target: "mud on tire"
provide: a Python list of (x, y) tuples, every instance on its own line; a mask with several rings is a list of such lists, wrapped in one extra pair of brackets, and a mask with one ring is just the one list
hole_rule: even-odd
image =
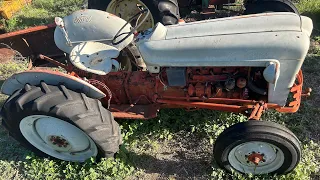
[(99, 150), (98, 156), (107, 157), (113, 157), (115, 153), (119, 150), (119, 146), (121, 143), (121, 138), (119, 126), (112, 116), (111, 112), (104, 108), (99, 100), (87, 97), (85, 94), (67, 89), (64, 85), (54, 86), (48, 85), (42, 81), (41, 84), (37, 86), (33, 86), (26, 84), (24, 88), (15, 92), (12, 96), (8, 98), (0, 112), (0, 115), (3, 117), (2, 124), (9, 132), (9, 134), (27, 148), (33, 151), (37, 155), (45, 157), (49, 156), (29, 143), (22, 134), (19, 127), (20, 121), (27, 116), (36, 115), (44, 115), (58, 118), (76, 126), (86, 133), (96, 144)]

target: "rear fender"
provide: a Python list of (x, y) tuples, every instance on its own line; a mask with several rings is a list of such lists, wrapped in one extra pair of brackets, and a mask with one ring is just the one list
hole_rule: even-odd
[(4, 82), (1, 88), (1, 93), (8, 95), (12, 95), (16, 91), (24, 88), (25, 84), (34, 85), (38, 85), (42, 81), (43, 81), (50, 85), (56, 85), (63, 84), (67, 88), (71, 90), (78, 91), (82, 92), (91, 98), (97, 99), (104, 98), (106, 95), (101, 91), (99, 89), (83, 80), (73, 76), (63, 73), (55, 71), (47, 70), (30, 70), (24, 72), (18, 73), (13, 75)]

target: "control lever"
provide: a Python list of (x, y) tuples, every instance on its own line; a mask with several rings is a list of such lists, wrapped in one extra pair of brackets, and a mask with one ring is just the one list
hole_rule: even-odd
[(71, 48), (72, 44), (65, 29), (64, 23), (62, 18), (58, 17), (55, 17), (55, 23), (62, 31), (66, 39), (67, 42), (67, 46), (68, 44)]

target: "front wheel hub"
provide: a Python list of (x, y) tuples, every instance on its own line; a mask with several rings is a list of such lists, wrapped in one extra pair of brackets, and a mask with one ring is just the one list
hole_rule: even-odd
[(263, 154), (252, 152), (252, 154), (248, 155), (247, 156), (249, 164), (251, 162), (256, 165), (257, 165), (261, 162), (265, 162), (265, 160), (263, 158), (264, 154)]
[(250, 141), (238, 145), (233, 148), (228, 155), (228, 159), (231, 166), (237, 170), (244, 173), (260, 174), (261, 173), (269, 173), (274, 171), (280, 168), (284, 161), (284, 154), (279, 148), (272, 144), (266, 142), (256, 141)]

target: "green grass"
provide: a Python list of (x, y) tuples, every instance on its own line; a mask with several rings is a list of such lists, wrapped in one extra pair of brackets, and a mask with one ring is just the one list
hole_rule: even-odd
[(301, 14), (310, 17), (313, 21), (314, 25), (314, 29), (313, 33), (317, 35), (320, 35), (320, 1), (316, 0), (300, 0), (299, 3), (296, 4), (298, 9)]
[[(11, 76), (11, 75), (15, 73), (20, 72), (27, 70), (27, 63), (23, 61), (22, 61), (18, 63), (14, 62), (10, 61), (12, 62), (7, 62), (3, 64), (0, 64), (0, 87), (1, 87), (5, 79), (6, 79)], [(7, 97), (7, 96), (0, 93), (0, 107), (1, 107), (3, 103)]]
[(79, 10), (83, 4), (83, 1), (79, 0), (57, 0), (59, 1), (53, 0), (33, 0), (31, 5), (27, 6), (9, 20), (5, 20), (5, 30), (8, 32), (21, 29), (24, 29), (28, 27), (39, 25), (54, 23), (54, 19), (56, 16), (61, 17), (68, 15), (74, 11)]
[[(204, 110), (189, 112), (179, 109), (173, 110), (169, 109), (161, 110), (157, 118), (147, 121), (139, 120), (135, 121), (129, 120), (118, 120), (121, 126), (124, 143), (115, 160), (107, 159), (97, 162), (92, 159), (83, 164), (73, 163), (36, 157), (31, 152), (24, 148), (7, 134), (7, 132), (0, 126), (0, 179), (125, 179), (173, 179), (178, 178), (182, 179), (191, 178), (214, 179), (292, 179), (320, 179), (320, 110), (319, 106), (320, 98), (320, 60), (319, 51), (313, 50), (306, 59), (303, 68), (305, 79), (304, 87), (313, 87), (312, 96), (304, 100), (298, 113), (292, 114), (283, 114), (271, 111), (263, 115), (263, 119), (273, 121), (284, 125), (292, 130), (301, 141), (303, 148), (302, 160), (296, 169), (291, 173), (281, 176), (245, 176), (237, 174), (229, 174), (219, 168), (212, 157), (212, 147), (218, 135), (226, 128), (233, 124), (247, 120), (244, 116), (235, 114)], [(22, 29), (26, 27), (41, 24), (52, 23), (54, 16), (63, 16), (80, 7), (83, 2), (74, 0), (69, 1), (63, 0), (56, 1), (34, 0), (33, 5), (25, 8), (12, 19), (8, 21), (7, 30)], [(315, 29), (319, 28), (320, 17), (319, 13), (320, 5), (318, 0), (301, 0), (298, 6), (302, 13), (314, 19)], [(26, 65), (9, 63), (0, 65), (0, 84), (13, 73), (24, 69)], [(314, 30), (314, 48), (319, 48), (318, 43), (317, 30)], [(7, 97), (0, 94), (0, 107)]]

